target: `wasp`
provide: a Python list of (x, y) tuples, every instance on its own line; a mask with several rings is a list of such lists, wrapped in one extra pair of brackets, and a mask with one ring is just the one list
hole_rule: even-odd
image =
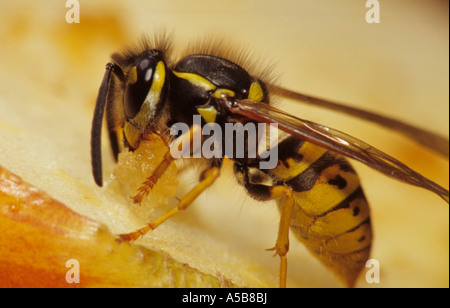
[[(338, 130), (296, 117), (272, 106), (270, 98), (273, 94), (329, 108), (375, 122), (402, 133), (427, 147), (448, 157), (449, 142), (445, 138), (385, 116), (295, 92), (277, 86), (243, 69), (247, 62), (237, 57), (230, 59), (229, 54), (207, 47), (190, 54), (173, 64), (169, 58), (170, 44), (164, 39), (154, 40), (143, 38), (138, 45), (112, 55), (112, 61), (106, 65), (106, 71), (98, 93), (91, 130), (91, 157), (95, 182), (102, 187), (101, 131), (105, 108), (112, 151), (116, 159), (123, 149), (134, 151), (150, 134), (157, 134), (169, 144), (175, 137), (193, 140), (194, 116), (200, 117), (202, 125), (212, 123), (223, 128), (229, 123), (242, 124), (276, 123), (278, 128), (284, 135), (275, 146), (278, 156), (276, 164), (271, 168), (261, 168), (262, 157), (248, 155), (252, 147), (245, 147), (243, 156), (231, 157), (237, 182), (244, 187), (249, 196), (260, 201), (276, 200), (280, 213), (279, 232), (273, 249), (280, 258), (280, 287), (286, 287), (287, 255), (289, 248), (289, 230), (326, 266), (349, 287), (353, 286), (360, 272), (369, 258), (372, 240), (372, 231), (369, 206), (359, 179), (347, 158), (356, 160), (393, 178), (429, 190), (449, 202), (449, 191), (418, 173), (393, 157), (358, 139)], [(196, 186), (180, 199), (177, 206), (139, 230), (119, 236), (128, 242), (137, 239), (186, 208), (220, 176), (220, 170), (226, 153), (224, 149), (222, 155), (205, 158), (206, 163)], [(141, 202), (176, 158), (168, 150), (160, 163), (138, 190), (133, 198), (136, 203)], [(170, 128), (177, 123), (183, 123), (191, 128), (178, 136), (170, 135)], [(240, 134), (246, 132), (237, 132), (232, 141)]]

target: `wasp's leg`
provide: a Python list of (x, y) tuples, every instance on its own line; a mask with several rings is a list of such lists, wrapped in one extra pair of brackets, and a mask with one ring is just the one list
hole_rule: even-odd
[[(140, 204), (145, 196), (150, 192), (167, 169), (170, 165), (176, 158), (174, 158), (170, 149), (169, 149), (164, 156), (161, 162), (153, 172), (152, 175), (147, 178), (142, 185), (138, 190), (135, 196), (131, 197), (135, 203)], [(191, 129), (187, 132), (178, 137), (181, 141), (179, 144), (180, 149), (184, 143), (191, 144), (195, 134), (201, 134), (201, 129), (195, 125), (190, 128)], [(190, 154), (192, 155), (194, 152), (200, 150), (196, 148), (192, 148)]]
[(287, 258), (286, 256), (289, 249), (289, 229), (294, 201), (292, 189), (286, 186), (278, 185), (280, 186), (269, 186), (258, 184), (246, 183), (246, 188), (250, 195), (255, 198), (262, 201), (266, 201), (278, 199), (281, 204), (283, 209), (281, 215), (279, 226), (278, 234), (275, 246), (267, 250), (274, 250), (280, 257), (280, 288), (286, 288), (287, 270)]
[(170, 165), (174, 160), (169, 150), (167, 151), (162, 161), (153, 172), (151, 176), (149, 176), (139, 188), (135, 196), (131, 197), (135, 203), (140, 204), (145, 196), (151, 191), (158, 180), (164, 173)]
[(239, 183), (244, 186), (250, 196), (255, 199), (261, 201), (277, 200), (283, 205), (281, 215), (277, 240), (274, 248), (268, 249), (269, 250), (274, 250), (280, 257), (280, 287), (286, 287), (287, 265), (287, 260), (286, 256), (289, 249), (289, 229), (294, 202), (292, 189), (286, 186), (270, 184), (270, 185), (259, 184), (260, 181), (264, 181), (266, 178), (264, 174), (259, 171), (251, 176), (249, 175), (250, 171), (248, 166), (239, 163), (235, 163), (235, 174), (237, 177)]
[(287, 260), (286, 255), (289, 249), (289, 229), (293, 206), (294, 206), (294, 201), (292, 191), (289, 187), (283, 186), (274, 186), (270, 187), (269, 186), (271, 199), (280, 199), (284, 204), (283, 210), (281, 214), (278, 235), (276, 243), (274, 248), (268, 250), (275, 250), (280, 257), (280, 288), (286, 288), (287, 270)]
[[(252, 191), (258, 191), (257, 196), (259, 200), (265, 201), (278, 199), (284, 203), (283, 209), (280, 220), (277, 240), (274, 248), (268, 249), (269, 250), (274, 250), (280, 257), (280, 288), (286, 288), (287, 270), (287, 258), (286, 256), (289, 249), (289, 229), (294, 202), (293, 195), (291, 188), (284, 186), (268, 186), (248, 183), (246, 187), (252, 195)], [(267, 192), (262, 193), (263, 189)], [(261, 197), (265, 194), (265, 198)]]
[(162, 223), (182, 210), (184, 210), (204, 191), (213, 184), (215, 180), (219, 177), (220, 173), (220, 167), (215, 166), (208, 169), (204, 172), (202, 174), (200, 183), (190, 190), (179, 202), (177, 207), (167, 212), (163, 215), (150, 223), (146, 226), (134, 232), (126, 234), (121, 234), (120, 238), (127, 241), (135, 240), (149, 231), (154, 229)]
[(286, 256), (289, 249), (289, 229), (294, 201), (292, 189), (286, 186), (279, 185), (275, 186), (268, 186), (260, 184), (253, 184), (249, 182), (244, 183), (244, 184), (248, 193), (254, 198), (261, 201), (266, 201), (278, 199), (281, 204), (283, 209), (281, 215), (279, 226), (278, 236), (274, 247), (267, 250), (275, 250), (276, 254), (280, 256), (280, 288), (286, 288), (287, 268), (287, 260)]

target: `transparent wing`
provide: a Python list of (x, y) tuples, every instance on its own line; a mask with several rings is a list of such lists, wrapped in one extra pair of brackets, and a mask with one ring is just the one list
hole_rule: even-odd
[(434, 151), (449, 159), (449, 140), (439, 135), (408, 124), (395, 119), (371, 112), (348, 106), (338, 103), (298, 93), (281, 87), (273, 86), (271, 91), (275, 94), (292, 99), (316, 106), (330, 109), (370, 121), (401, 133), (409, 138)]
[(368, 144), (358, 139), (340, 131), (312, 122), (295, 117), (287, 113), (266, 104), (247, 100), (242, 100), (232, 101), (224, 99), (223, 104), (230, 112), (264, 123), (278, 123), (278, 128), (298, 138), (312, 143), (332, 151), (361, 162), (389, 176), (412, 185), (422, 187), (437, 194), (448, 203), (449, 201), (449, 191), (413, 170), (401, 162)]

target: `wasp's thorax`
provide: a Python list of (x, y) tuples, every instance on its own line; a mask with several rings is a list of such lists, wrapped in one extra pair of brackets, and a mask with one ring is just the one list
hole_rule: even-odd
[(260, 80), (253, 77), (246, 71), (238, 65), (228, 60), (215, 56), (198, 54), (187, 56), (178, 62), (172, 71), (170, 79), (170, 86), (171, 114), (170, 118), (175, 122), (183, 122), (189, 125), (192, 125), (192, 116), (196, 114), (200, 114), (206, 123), (216, 122), (221, 124), (230, 120), (216, 102), (224, 96), (239, 99), (250, 99), (262, 102), (268, 102), (268, 94), (265, 86)]

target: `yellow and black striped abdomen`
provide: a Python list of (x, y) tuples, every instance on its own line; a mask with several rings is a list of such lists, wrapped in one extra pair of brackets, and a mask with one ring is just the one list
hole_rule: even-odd
[[(368, 204), (363, 193), (358, 176), (347, 160), (340, 156), (307, 142), (303, 142), (290, 137), (279, 144), (279, 163), (277, 167), (269, 172), (275, 177), (275, 185), (289, 186), (292, 190), (295, 203), (291, 218), (290, 227), (297, 238), (328, 267), (349, 286), (353, 286), (356, 279), (368, 259), (370, 251), (372, 236)], [(280, 200), (279, 205), (281, 211), (284, 203)]]

